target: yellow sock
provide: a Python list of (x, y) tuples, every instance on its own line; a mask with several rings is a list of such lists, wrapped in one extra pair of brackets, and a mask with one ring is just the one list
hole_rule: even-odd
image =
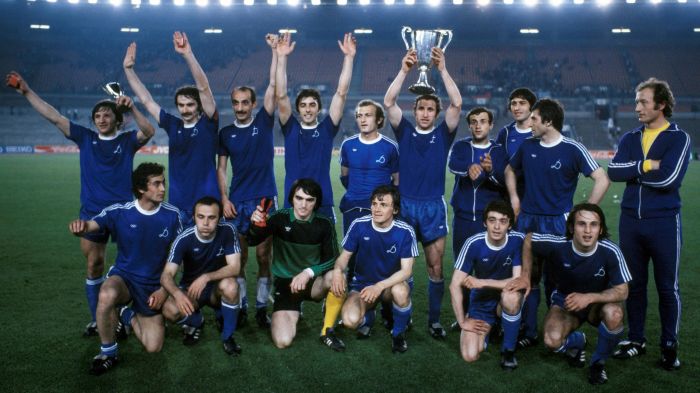
[(325, 335), (327, 328), (333, 328), (340, 312), (346, 296), (340, 297), (336, 297), (330, 290), (326, 296), (325, 309), (324, 323), (322, 329), (322, 335)]

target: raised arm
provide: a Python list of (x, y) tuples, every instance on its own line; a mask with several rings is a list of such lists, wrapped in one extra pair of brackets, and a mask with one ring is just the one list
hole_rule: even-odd
[(207, 116), (212, 119), (216, 111), (216, 103), (207, 78), (199, 63), (193, 53), (191, 46), (185, 33), (177, 31), (173, 34), (173, 42), (175, 51), (183, 56), (188, 66), (195, 81), (196, 87), (198, 89), (203, 111)]
[(343, 64), (336, 92), (333, 97), (329, 109), (329, 114), (334, 125), (338, 126), (342, 118), (344, 108), (352, 76), (354, 59), (356, 52), (356, 40), (351, 33), (346, 33), (344, 36), (343, 42), (338, 41), (339, 46), (344, 55)]
[(60, 114), (56, 109), (38, 96), (29, 86), (19, 73), (12, 71), (6, 76), (6, 84), (24, 96), (35, 110), (46, 119), (58, 128), (65, 136), (69, 136), (70, 132), (70, 123), (68, 119)]
[(456, 84), (447, 70), (445, 62), (445, 56), (443, 50), (437, 47), (432, 48), (431, 57), (433, 62), (440, 73), (442, 79), (450, 100), (450, 105), (445, 112), (445, 121), (450, 132), (454, 132), (456, 130), (459, 123), (462, 103), (462, 97)]
[(152, 117), (154, 117), (158, 122), (161, 108), (153, 99), (150, 93), (141, 81), (135, 72), (134, 67), (136, 59), (137, 46), (135, 42), (132, 42), (127, 49), (123, 63), (125, 74), (131, 88)]
[(409, 49), (402, 60), (401, 69), (389, 87), (384, 98), (384, 105), (387, 113), (387, 117), (392, 127), (394, 128), (398, 127), (402, 117), (402, 112), (400, 108), (397, 104), (397, 99), (407, 75), (412, 67), (417, 61), (417, 55), (415, 49)]
[(269, 83), (265, 92), (263, 106), (266, 112), (270, 115), (274, 114), (276, 99), (275, 92), (277, 61), (277, 53), (276, 49), (279, 38), (277, 34), (269, 34), (265, 35), (266, 43), (270, 46), (272, 55), (269, 76)]
[(603, 168), (600, 167), (591, 173), (590, 177), (593, 179), (594, 183), (591, 193), (588, 199), (588, 203), (599, 204), (610, 185), (610, 181), (607, 174)]
[(276, 79), (275, 86), (275, 92), (277, 100), (279, 120), (282, 125), (285, 125), (288, 121), (292, 113), (292, 109), (290, 99), (287, 92), (287, 58), (293, 51), (296, 43), (291, 41), (291, 36), (289, 32), (280, 37), (276, 47), (277, 57)]
[(139, 129), (137, 133), (137, 139), (140, 144), (145, 144), (152, 138), (155, 133), (155, 129), (151, 123), (148, 120), (138, 109), (131, 98), (127, 96), (120, 96), (116, 102), (118, 108), (125, 108), (132, 113), (134, 119)]

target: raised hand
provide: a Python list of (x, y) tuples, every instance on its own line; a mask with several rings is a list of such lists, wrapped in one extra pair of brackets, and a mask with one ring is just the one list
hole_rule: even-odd
[(356, 53), (356, 40), (354, 36), (350, 33), (346, 33), (342, 42), (338, 41), (339, 46), (344, 55), (354, 57)]
[(136, 60), (136, 56), (137, 46), (135, 42), (132, 42), (127, 49), (123, 62), (123, 67), (126, 69), (130, 69), (134, 67)]
[(16, 90), (22, 94), (26, 93), (29, 89), (28, 85), (21, 76), (20, 74), (12, 70), (6, 77), (6, 84), (7, 86)]
[(279, 37), (276, 48), (277, 54), (280, 56), (287, 56), (293, 52), (296, 42), (291, 42), (291, 33), (286, 33)]
[(191, 52), (192, 50), (186, 34), (182, 32), (177, 31), (173, 33), (173, 42), (175, 51), (180, 54), (184, 55)]
[(273, 51), (276, 49), (279, 40), (279, 36), (277, 34), (268, 33), (265, 37), (266, 43), (270, 46)]
[(415, 49), (409, 49), (404, 57), (403, 56), (402, 63), (402, 69), (404, 72), (408, 72), (413, 66), (413, 65), (417, 63), (417, 53)]
[(445, 69), (445, 56), (443, 50), (437, 47), (433, 47), (431, 51), (431, 59), (433, 63), (439, 71), (441, 71)]

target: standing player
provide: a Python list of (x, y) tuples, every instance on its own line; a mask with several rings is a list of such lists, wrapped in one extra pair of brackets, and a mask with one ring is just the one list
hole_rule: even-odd
[[(241, 297), (241, 308), (239, 321), (242, 325), (247, 318), (247, 304), (245, 269), (248, 258), (248, 243), (246, 237), (250, 224), (250, 217), (263, 197), (274, 202), (275, 209), (277, 192), (274, 173), (274, 148), (273, 137), (275, 98), (275, 77), (277, 62), (276, 46), (278, 37), (273, 34), (267, 34), (266, 41), (272, 50), (269, 83), (265, 92), (262, 109), (253, 117), (253, 112), (257, 104), (255, 91), (252, 87), (242, 86), (234, 88), (231, 94), (231, 99), (235, 116), (234, 123), (220, 130), (217, 172), (225, 218), (232, 220), (240, 235), (241, 251), (241, 272), (238, 278)], [(270, 271), (271, 243), (268, 239), (256, 247), (256, 258), (258, 265), (258, 272), (256, 306), (256, 321), (260, 327), (270, 327), (270, 321), (266, 308), (270, 287)], [(232, 176), (229, 191), (227, 196), (227, 161), (230, 157)]]
[(352, 223), (342, 243), (343, 250), (336, 262), (333, 272), (332, 292), (339, 297), (345, 294), (347, 283), (344, 272), (352, 255), (356, 256), (356, 262), (349, 287), (350, 292), (342, 309), (342, 320), (344, 325), (352, 329), (358, 329), (367, 325), (371, 326), (374, 313), (367, 313), (380, 301), (393, 303), (392, 352), (404, 353), (408, 348), (405, 333), (411, 316), (412, 306), (409, 286), (407, 281), (412, 275), (412, 267), (418, 252), (415, 234), (409, 225), (395, 218), (400, 212), (400, 196), (396, 187), (384, 185), (376, 188), (371, 195), (371, 214), (357, 219)]
[[(6, 83), (24, 96), (36, 111), (53, 124), (69, 139), (76, 143), (80, 149), (81, 187), (81, 198), (80, 219), (87, 220), (100, 213), (102, 209), (116, 203), (125, 203), (131, 199), (131, 174), (135, 152), (153, 136), (155, 130), (129, 97), (123, 96), (116, 101), (100, 101), (93, 107), (92, 116), (97, 132), (71, 122), (53, 107), (38, 96), (18, 73), (12, 72), (6, 76)], [(100, 288), (103, 282), (106, 244), (110, 234), (106, 231), (82, 235), (80, 242), (80, 248), (87, 261), (87, 277), (85, 283), (85, 289), (88, 305), (92, 318), (84, 330), (84, 336), (97, 336), (96, 310)], [(123, 114), (130, 110), (140, 131), (118, 132), (123, 122)]]
[(493, 127), (493, 114), (488, 109), (481, 107), (475, 107), (467, 114), (466, 119), (471, 132), (471, 136), (455, 142), (450, 151), (448, 158), (448, 168), (455, 176), (455, 183), (451, 200), (454, 211), (453, 226), (453, 255), (456, 260), (466, 239), (483, 231), (484, 225), (483, 219), (484, 209), (491, 201), (504, 198), (506, 190), (503, 178), (503, 172), (507, 163), (507, 158), (503, 147), (488, 139), (489, 133)]
[[(287, 59), (295, 47), (289, 33), (280, 37), (277, 47), (278, 60), (276, 74), (276, 93), (279, 111), (279, 118), (285, 140), (285, 177), (284, 190), (290, 190), (293, 182), (300, 178), (311, 178), (320, 184), (324, 198), (319, 213), (323, 214), (335, 221), (333, 206), (334, 201), (330, 178), (330, 163), (334, 137), (338, 132), (351, 79), (356, 46), (355, 38), (349, 33), (345, 34), (343, 42), (337, 41), (344, 56), (343, 64), (336, 92), (333, 97), (326, 117), (319, 123), (318, 118), (322, 105), (319, 92), (313, 89), (304, 89), (296, 96), (295, 107), (299, 115), (299, 121), (292, 113), (291, 103), (287, 90)], [(288, 196), (285, 208), (291, 207), (291, 200)]]
[[(255, 244), (273, 236), (273, 259), (271, 268), (274, 279), (274, 306), (272, 315), (271, 332), (273, 343), (280, 349), (290, 347), (296, 335), (296, 325), (299, 319), (301, 305), (304, 300), (320, 301), (328, 294), (331, 283), (333, 264), (338, 254), (337, 240), (334, 223), (327, 217), (317, 213), (323, 201), (322, 187), (312, 179), (302, 178), (294, 182), (288, 193), (289, 202), (293, 207), (276, 211), (269, 216), (260, 205), (250, 218), (253, 223), (250, 229), (251, 244)], [(336, 351), (343, 351), (346, 345), (336, 337), (332, 328), (338, 313), (331, 310), (339, 310), (340, 306), (331, 308), (327, 306), (320, 338), (323, 344)], [(338, 296), (342, 305), (342, 296)]]
[(370, 197), (373, 190), (380, 185), (398, 184), (399, 177), (398, 172), (399, 153), (397, 143), (378, 132), (383, 127), (385, 119), (383, 109), (379, 103), (371, 100), (363, 100), (358, 103), (355, 113), (356, 121), (359, 133), (343, 141), (340, 150), (341, 182), (347, 190), (340, 203), (340, 209), (343, 214), (343, 223), (344, 233), (347, 233), (349, 227), (355, 219), (370, 213)]
[[(542, 99), (532, 107), (531, 122), (533, 137), (525, 140), (512, 158), (505, 171), (505, 179), (511, 203), (518, 219), (517, 226), (519, 231), (524, 233), (533, 232), (563, 236), (566, 232), (566, 218), (573, 205), (573, 200), (580, 173), (594, 180), (593, 187), (588, 198), (588, 203), (599, 204), (609, 186), (609, 180), (604, 169), (600, 168), (583, 145), (560, 134), (564, 121), (564, 112), (562, 107), (556, 100)], [(519, 342), (519, 347), (528, 347), (536, 344), (538, 340), (537, 327), (537, 311), (540, 301), (539, 281), (542, 275), (540, 262), (534, 264), (532, 275), (532, 289), (526, 299), (523, 310), (524, 336)], [(521, 172), (524, 180), (524, 195), (521, 214), (517, 175)], [(549, 288), (549, 280), (544, 284)]]
[(645, 324), (647, 303), (648, 262), (651, 257), (654, 268), (654, 276), (659, 298), (659, 311), (661, 322), (661, 366), (668, 371), (680, 368), (678, 356), (678, 338), (681, 308), (678, 276), (682, 238), (679, 189), (688, 166), (690, 143), (690, 137), (677, 125), (666, 120), (672, 116), (675, 100), (667, 82), (652, 78), (638, 85), (636, 89), (636, 111), (642, 126), (624, 135), (608, 170), (610, 176), (613, 181), (627, 182), (621, 205), (620, 226), (620, 246), (630, 266), (634, 279), (630, 284), (630, 293), (626, 304), (629, 324), (629, 339), (623, 342), (615, 354), (616, 358), (624, 359), (644, 354), (646, 350)]
[(178, 89), (175, 94), (175, 101), (180, 117), (173, 116), (165, 111), (154, 100), (135, 72), (134, 67), (136, 59), (136, 43), (132, 43), (128, 48), (123, 63), (124, 70), (129, 84), (148, 111), (158, 122), (159, 126), (167, 132), (169, 139), (169, 148), (168, 161), (170, 185), (168, 195), (171, 203), (180, 209), (184, 223), (191, 224), (194, 204), (200, 197), (207, 195), (220, 196), (217, 182), (216, 165), (216, 158), (218, 138), (218, 115), (214, 98), (206, 76), (194, 55), (186, 34), (177, 31), (173, 35), (174, 50), (185, 59), (197, 86), (185, 86)]
[(521, 87), (512, 91), (509, 96), (508, 110), (515, 121), (505, 126), (500, 130), (496, 139), (496, 143), (503, 146), (506, 151), (508, 158), (512, 158), (524, 140), (532, 136), (532, 131), (530, 123), (531, 109), (537, 100), (536, 96), (529, 88)]
[(167, 292), (160, 285), (160, 276), (165, 264), (170, 244), (181, 230), (180, 213), (176, 207), (164, 202), (165, 192), (164, 166), (153, 163), (143, 163), (138, 166), (132, 175), (133, 193), (137, 198), (133, 202), (112, 205), (88, 221), (80, 219), (71, 222), (68, 227), (73, 234), (81, 235), (106, 229), (114, 235), (118, 250), (117, 257), (101, 288), (97, 308), (97, 322), (101, 343), (100, 353), (94, 357), (90, 371), (94, 375), (101, 375), (118, 365), (118, 346), (115, 336), (118, 306), (131, 302), (131, 307), (122, 308), (118, 320), (132, 329), (145, 348), (147, 352), (158, 352), (162, 349), (165, 328), (160, 309), (167, 297)]
[(567, 218), (566, 237), (535, 233), (527, 235), (523, 252), (523, 264), (531, 264), (530, 252), (546, 260), (555, 286), (551, 296), (552, 305), (545, 318), (544, 325), (544, 343), (552, 351), (567, 354), (569, 363), (573, 367), (584, 367), (586, 338), (583, 332), (577, 330), (585, 320), (598, 328), (598, 339), (596, 349), (592, 356), (588, 379), (591, 384), (604, 384), (607, 380), (605, 363), (619, 341), (624, 329), (624, 316), (622, 303), (628, 296), (628, 283), (632, 278), (619, 247), (607, 239), (608, 232), (603, 211), (595, 204), (583, 203), (575, 206)]
[[(496, 199), (486, 206), (482, 218), (482, 223), (486, 230), (469, 238), (456, 259), (455, 268), (450, 286), (452, 305), (458, 324), (462, 330), (460, 338), (460, 348), (463, 359), (468, 362), (476, 361), (486, 345), (486, 337), (497, 319), (497, 309), (501, 308), (501, 322), (504, 332), (501, 367), (510, 370), (517, 368), (517, 361), (514, 356), (521, 319), (520, 313), (523, 296), (519, 291), (502, 291), (507, 283), (521, 274), (521, 254), (524, 235), (518, 232), (510, 231), (515, 218), (512, 208), (505, 201)], [(467, 316), (463, 304), (463, 291), (465, 287), (471, 289), (469, 306)]]
[(387, 91), (384, 100), (387, 116), (398, 141), (400, 153), (399, 171), (401, 178), (399, 189), (402, 197), (401, 215), (416, 231), (418, 238), (423, 245), (429, 278), (428, 295), (429, 304), (428, 315), (428, 325), (431, 336), (440, 340), (447, 334), (440, 323), (440, 311), (445, 288), (442, 267), (442, 259), (444, 254), (445, 238), (448, 232), (447, 209), (443, 196), (445, 187), (445, 168), (450, 147), (455, 137), (460, 115), (462, 100), (457, 86), (447, 71), (444, 52), (439, 48), (432, 48), (432, 60), (441, 76), (451, 103), (446, 111), (444, 120), (436, 127), (437, 117), (441, 109), (439, 97), (431, 94), (418, 96), (415, 101), (414, 108), (415, 125), (410, 123), (403, 115), (401, 108), (397, 104), (397, 98), (408, 72), (417, 61), (416, 51), (412, 49), (407, 52), (402, 61), (401, 69)]
[[(165, 268), (161, 276), (161, 284), (170, 295), (163, 306), (163, 315), (169, 320), (185, 327), (184, 345), (195, 345), (199, 340), (204, 323), (201, 307), (207, 305), (215, 309), (220, 315), (221, 335), (224, 351), (230, 355), (238, 355), (242, 350), (233, 337), (236, 326), (239, 310), (237, 275), (240, 270), (240, 250), (237, 233), (232, 224), (221, 221), (223, 207), (217, 199), (208, 196), (199, 199), (194, 206), (194, 226), (186, 229), (176, 238), (172, 245)], [(175, 276), (182, 265), (183, 271), (179, 288), (175, 282)]]

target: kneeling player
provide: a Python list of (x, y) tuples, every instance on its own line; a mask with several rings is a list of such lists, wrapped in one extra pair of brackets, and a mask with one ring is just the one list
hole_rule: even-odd
[[(166, 318), (184, 327), (185, 335), (183, 342), (186, 346), (196, 344), (199, 340), (204, 323), (200, 309), (204, 304), (214, 308), (217, 314), (217, 320), (221, 322), (221, 338), (225, 352), (231, 355), (241, 354), (241, 349), (233, 337), (237, 323), (239, 309), (237, 276), (240, 270), (240, 248), (237, 232), (232, 224), (220, 222), (223, 211), (221, 203), (213, 197), (203, 197), (196, 202), (194, 208), (194, 219), (195, 225), (183, 231), (174, 241), (168, 258), (168, 262), (161, 276), (161, 283), (170, 295), (163, 307), (163, 313)], [(180, 265), (184, 267), (179, 289), (174, 279)]]
[(343, 296), (347, 287), (344, 271), (351, 257), (356, 253), (356, 261), (349, 294), (342, 309), (342, 319), (344, 326), (354, 329), (372, 325), (374, 313), (366, 311), (374, 308), (378, 301), (393, 303), (392, 351), (401, 353), (407, 350), (405, 332), (411, 316), (412, 307), (409, 287), (407, 280), (411, 277), (414, 259), (418, 254), (416, 237), (412, 227), (404, 222), (394, 218), (400, 211), (400, 196), (397, 188), (385, 185), (376, 188), (371, 195), (371, 215), (361, 217), (353, 221), (342, 243), (343, 250), (336, 262), (333, 272), (333, 281), (332, 292), (337, 296)]
[(567, 219), (567, 238), (549, 235), (531, 234), (527, 236), (523, 250), (524, 265), (530, 264), (530, 252), (549, 261), (555, 287), (551, 297), (552, 305), (544, 320), (544, 342), (548, 348), (558, 353), (566, 353), (569, 357), (569, 365), (582, 368), (585, 364), (585, 352), (586, 338), (583, 332), (577, 330), (584, 320), (598, 327), (598, 340), (596, 349), (592, 356), (589, 377), (590, 384), (604, 384), (608, 379), (604, 368), (605, 362), (619, 341), (624, 329), (624, 319), (622, 303), (628, 296), (628, 283), (632, 278), (619, 247), (607, 239), (608, 233), (604, 214), (598, 205), (583, 203), (574, 207)]
[[(460, 348), (463, 359), (468, 362), (476, 361), (486, 345), (486, 338), (497, 317), (497, 308), (501, 308), (501, 325), (504, 331), (501, 366), (505, 370), (514, 370), (517, 366), (517, 361), (514, 356), (521, 318), (520, 313), (523, 295), (520, 291), (507, 291), (503, 290), (507, 283), (521, 274), (521, 257), (524, 234), (510, 230), (514, 221), (514, 213), (509, 204), (501, 200), (495, 200), (487, 205), (483, 214), (483, 222), (487, 231), (471, 236), (463, 246), (456, 261), (450, 288), (453, 309), (458, 323), (462, 330), (460, 338)], [(468, 318), (463, 307), (463, 288), (471, 288), (468, 314)]]
[(119, 317), (124, 325), (131, 327), (148, 352), (158, 352), (162, 349), (165, 326), (160, 310), (168, 294), (160, 285), (160, 276), (167, 257), (170, 245), (181, 229), (178, 209), (164, 202), (165, 189), (164, 166), (153, 163), (143, 163), (138, 166), (132, 175), (133, 192), (137, 199), (129, 203), (111, 205), (89, 221), (79, 219), (71, 222), (68, 227), (73, 234), (80, 235), (106, 229), (114, 235), (118, 249), (116, 260), (100, 290), (96, 316), (102, 351), (93, 360), (90, 374), (101, 375), (118, 364), (118, 346), (115, 339), (116, 311), (118, 306), (132, 302), (131, 308), (125, 308)]
[(327, 217), (316, 213), (322, 205), (322, 187), (312, 179), (303, 178), (295, 181), (288, 192), (288, 200), (293, 207), (275, 211), (268, 217), (261, 203), (251, 217), (253, 224), (250, 228), (249, 237), (251, 246), (258, 244), (273, 235), (273, 256), (271, 271), (274, 278), (274, 303), (271, 326), (271, 333), (274, 344), (280, 349), (289, 347), (296, 335), (296, 325), (299, 319), (302, 301), (307, 300), (320, 301), (326, 297), (326, 309), (320, 339), (323, 344), (336, 351), (343, 351), (346, 345), (336, 337), (332, 328), (343, 301), (343, 296), (337, 297), (329, 293), (333, 264), (338, 254), (337, 238), (333, 221)]

